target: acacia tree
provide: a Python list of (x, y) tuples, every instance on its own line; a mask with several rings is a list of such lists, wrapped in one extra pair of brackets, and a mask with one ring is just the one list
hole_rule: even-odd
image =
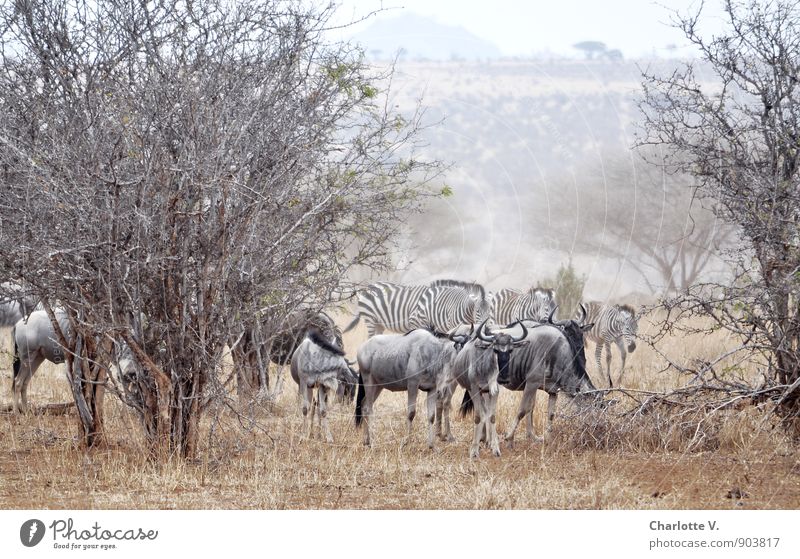
[(325, 42), (325, 27), (332, 12), (282, 0), (154, 2), (58, 0), (20, 1), (4, 4), (0, 17), (0, 171), (4, 188), (0, 191), (0, 275), (22, 281), (47, 303), (67, 309), (74, 335), (61, 338), (68, 347), (68, 365), (87, 445), (97, 441), (102, 430), (102, 391), (87, 391), (93, 402), (82, 402), (83, 387), (103, 385), (110, 340), (125, 341), (140, 366), (140, 375), (123, 383), (130, 403), (137, 408), (154, 451), (190, 456), (197, 451), (199, 421), (226, 344), (233, 344), (248, 321), (279, 322), (293, 307), (321, 305), (340, 289), (351, 269), (386, 265), (389, 244), (406, 213), (415, 208), (435, 165), (414, 158), (420, 113), (405, 119), (396, 114), (378, 89), (389, 78), (367, 68), (357, 47)]
[[(736, 279), (729, 284), (707, 283), (695, 286), (682, 296), (665, 301), (673, 319), (699, 314), (712, 319), (715, 328), (723, 328), (740, 337), (742, 350), (762, 357), (763, 371), (774, 386), (762, 394), (773, 394), (777, 410), (797, 432), (800, 407), (800, 313), (798, 306), (800, 259), (797, 222), (800, 215), (800, 179), (798, 175), (800, 127), (800, 12), (797, 2), (743, 3), (726, 1), (727, 31), (707, 40), (699, 30), (701, 11), (691, 16), (676, 15), (676, 24), (702, 55), (702, 70), (692, 63), (666, 76), (645, 73), (642, 106), (645, 118), (645, 134), (641, 142), (663, 148), (668, 166), (691, 174), (697, 198), (707, 201), (717, 216), (736, 227), (741, 233), (742, 245), (728, 254), (728, 262), (734, 267)], [(707, 88), (709, 72), (714, 78), (714, 85)], [(702, 72), (706, 88), (697, 76)]]

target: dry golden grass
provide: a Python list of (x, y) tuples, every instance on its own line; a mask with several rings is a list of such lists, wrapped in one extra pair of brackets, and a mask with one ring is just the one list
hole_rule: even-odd
[[(405, 394), (383, 393), (377, 402), (373, 449), (365, 449), (353, 424), (353, 406), (336, 406), (331, 422), (336, 444), (302, 438), (294, 384), (287, 378), (285, 393), (271, 409), (259, 409), (255, 418), (268, 433), (245, 429), (231, 412), (220, 413), (213, 438), (206, 429), (201, 456), (196, 462), (172, 461), (161, 465), (147, 460), (139, 426), (130, 412), (110, 397), (106, 403), (110, 441), (107, 448), (87, 452), (75, 447), (75, 416), (0, 416), (0, 505), (4, 508), (178, 508), (423, 508), (427, 509), (514, 508), (797, 508), (800, 504), (800, 465), (795, 448), (754, 407), (717, 414), (702, 427), (713, 444), (693, 444), (692, 434), (676, 428), (665, 440), (659, 425), (642, 420), (574, 416), (571, 406), (561, 401), (556, 425), (547, 443), (533, 443), (518, 435), (514, 450), (503, 447), (503, 457), (493, 458), (484, 450), (477, 461), (467, 457), (472, 421), (453, 418), (454, 443), (438, 443), (434, 452), (425, 447), (424, 400), (420, 398), (412, 438), (405, 442)], [(661, 366), (643, 346), (629, 358), (628, 387), (653, 391), (679, 384), (675, 375), (655, 373)], [(46, 364), (31, 382), (30, 401), (37, 404), (70, 400), (62, 369)], [(723, 340), (674, 341), (687, 358), (708, 358)], [(502, 391), (497, 421), (502, 434), (517, 409), (520, 394)], [(344, 338), (351, 355), (365, 336), (362, 325)], [(0, 381), (9, 400), (10, 360), (0, 359)], [(535, 421), (537, 432), (543, 432), (545, 398), (540, 394)], [(601, 384), (590, 353), (590, 373)]]

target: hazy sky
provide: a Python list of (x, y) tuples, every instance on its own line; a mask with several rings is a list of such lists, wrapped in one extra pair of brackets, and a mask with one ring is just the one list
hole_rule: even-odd
[[(338, 17), (342, 20), (362, 16), (381, 7), (391, 9), (375, 17), (388, 18), (407, 12), (432, 17), (439, 23), (462, 26), (471, 33), (495, 43), (506, 56), (525, 56), (549, 51), (561, 55), (578, 55), (571, 45), (584, 40), (600, 40), (611, 49), (620, 49), (629, 58), (653, 55), (654, 50), (661, 53), (667, 44), (686, 45), (678, 30), (669, 27), (670, 10), (695, 11), (700, 4), (699, 0), (663, 0), (657, 3), (650, 0), (489, 0), (342, 0)], [(705, 15), (702, 28), (707, 32), (713, 33), (720, 28), (724, 14), (721, 0), (707, 0), (703, 11)], [(353, 31), (360, 31), (369, 23), (356, 26)]]

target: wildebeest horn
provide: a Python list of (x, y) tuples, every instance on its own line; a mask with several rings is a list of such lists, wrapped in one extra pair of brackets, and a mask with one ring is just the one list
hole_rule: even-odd
[(555, 305), (550, 313), (548, 317), (548, 323), (550, 324), (554, 324), (553, 320), (553, 316), (554, 316), (558, 307), (558, 305)]
[(580, 302), (579, 306), (581, 310), (581, 316), (578, 321), (578, 322), (582, 326), (587, 316), (587, 312), (582, 302), (581, 304)]
[(355, 360), (353, 361), (345, 360), (348, 366), (352, 367), (352, 366), (356, 365), (356, 361)]
[(518, 342), (526, 338), (528, 333), (527, 329), (523, 322), (521, 320), (516, 322), (522, 327), (522, 334), (519, 338), (515, 338), (512, 336), (513, 343), (514, 342)]
[(479, 339), (486, 342), (490, 342), (490, 343), (494, 341), (494, 337), (493, 336), (488, 338), (484, 337), (483, 332), (485, 326), (489, 319), (487, 318), (482, 322), (477, 331), (477, 335)]

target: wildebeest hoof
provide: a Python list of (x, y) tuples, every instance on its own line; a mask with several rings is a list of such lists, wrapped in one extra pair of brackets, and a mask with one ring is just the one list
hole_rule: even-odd
[(479, 449), (476, 447), (471, 447), (470, 450), (469, 454), (470, 458), (478, 458), (479, 456)]
[(545, 438), (542, 436), (530, 435), (529, 434), (527, 439), (536, 444), (543, 443), (545, 442)]
[(499, 448), (494, 448), (492, 451), (492, 452), (495, 457), (499, 457), (501, 456), (501, 452)]
[(455, 442), (456, 440), (454, 436), (450, 434), (443, 439), (444, 440), (447, 442)]

